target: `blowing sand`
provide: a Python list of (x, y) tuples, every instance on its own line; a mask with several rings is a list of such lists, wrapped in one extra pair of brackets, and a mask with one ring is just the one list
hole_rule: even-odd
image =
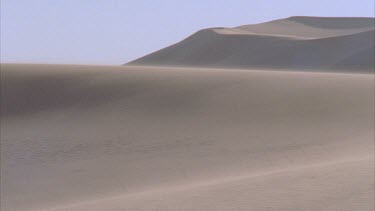
[(23, 65), (1, 64), (1, 211), (16, 210), (160, 210), (165, 211), (186, 210), (270, 210), (331, 211), (374, 210), (374, 74), (311, 72), (267, 71), (232, 69), (126, 66)]

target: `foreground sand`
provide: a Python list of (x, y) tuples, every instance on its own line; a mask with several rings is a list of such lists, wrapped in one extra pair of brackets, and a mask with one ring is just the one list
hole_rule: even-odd
[(164, 210), (302, 210), (374, 210), (374, 74), (325, 73), (184, 68), (39, 65), (19, 65), (1, 64), (1, 210)]

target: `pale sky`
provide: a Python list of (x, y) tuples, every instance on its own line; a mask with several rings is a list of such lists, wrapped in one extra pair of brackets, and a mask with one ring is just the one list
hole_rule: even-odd
[(362, 17), (374, 17), (375, 9), (374, 0), (241, 0), (187, 0), (183, 1), (173, 0), (64, 0), (1, 0), (1, 62), (8, 63), (42, 63), (119, 65), (177, 42), (198, 30), (210, 27), (232, 27), (240, 25), (263, 22), (297, 15), (312, 16), (339, 16)]

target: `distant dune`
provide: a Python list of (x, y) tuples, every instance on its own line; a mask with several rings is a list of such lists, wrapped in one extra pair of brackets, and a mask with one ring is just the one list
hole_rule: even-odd
[[(306, 70), (312, 71), (317, 70), (343, 71), (374, 72), (375, 42), (375, 18), (331, 18), (309, 17), (292, 17), (260, 24), (248, 25), (232, 28), (214, 28), (201, 30), (181, 42), (128, 63), (132, 65), (186, 66), (239, 68), (254, 69), (273, 69)], [(362, 54), (366, 57), (357, 56)]]
[(375, 82), (373, 65), (374, 61), (374, 18), (330, 18), (292, 17), (262, 24), (225, 28), (204, 29), (177, 44), (139, 59), (124, 66), (1, 64), (1, 164), (1, 211), (45, 210), (64, 211), (155, 211), (292, 211), (371, 211), (375, 210), (374, 173)]

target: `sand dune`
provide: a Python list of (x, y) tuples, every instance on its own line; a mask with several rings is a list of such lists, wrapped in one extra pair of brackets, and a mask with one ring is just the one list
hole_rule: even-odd
[[(188, 66), (222, 68), (271, 69), (301, 70), (318, 71), (323, 69), (335, 72), (374, 72), (375, 66), (373, 59), (366, 59), (375, 57), (375, 18), (331, 18), (309, 17), (292, 17), (260, 24), (248, 25), (232, 28), (213, 28), (201, 30), (182, 41), (176, 44), (140, 58), (129, 63), (133, 65), (183, 66)], [(361, 59), (364, 53), (365, 59)]]
[(102, 66), (1, 64), (1, 211), (34, 210), (117, 210), (161, 210), (165, 211), (184, 210), (248, 210), (267, 211), (271, 210), (330, 211), (374, 210), (374, 114), (374, 95), (375, 89), (374, 68), (375, 34), (375, 18), (343, 18), (292, 17), (265, 23), (228, 28), (212, 28), (199, 31), (181, 42), (131, 62), (125, 66)]
[(293, 36), (297, 36), (307, 38), (319, 38), (332, 37), (353, 34), (368, 31), (374, 29), (375, 19), (373, 18), (350, 18), (340, 17), (336, 18), (332, 17), (316, 17), (298, 16), (295, 16), (284, 19), (276, 20), (264, 23), (240, 26), (234, 28), (246, 31), (259, 34), (279, 34)]
[[(374, 210), (374, 75), (312, 72), (267, 71), (232, 69), (124, 66), (23, 65), (1, 64), (1, 210), (230, 210)], [(358, 47), (369, 32), (308, 40), (308, 42), (338, 42), (342, 39), (356, 40), (357, 36), (365, 37), (355, 41)], [(355, 59), (361, 59), (367, 51), (365, 47), (354, 54), (348, 55), (337, 63), (345, 65)], [(288, 42), (294, 38), (277, 38)]]

